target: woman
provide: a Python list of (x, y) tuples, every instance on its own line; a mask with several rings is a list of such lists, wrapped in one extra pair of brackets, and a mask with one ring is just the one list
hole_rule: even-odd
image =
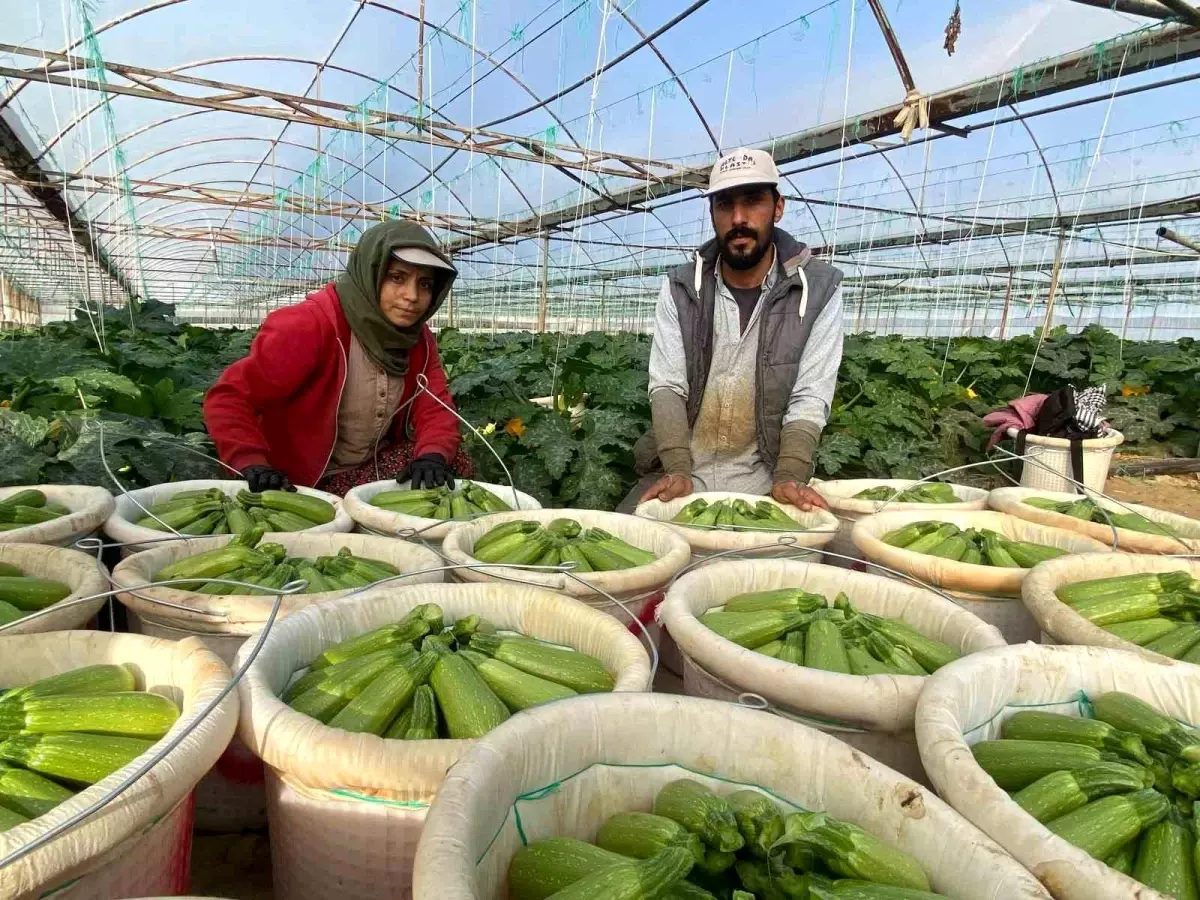
[(454, 484), (454, 472), (469, 475), (469, 460), (461, 453), (458, 426), (434, 338), (427, 324), (448, 294), (458, 273), (427, 230), (413, 222), (388, 221), (366, 230), (351, 253), (342, 276), (297, 304), (276, 310), (265, 318), (247, 356), (228, 367), (204, 399), (205, 422), (222, 461), (241, 473), (252, 491), (312, 485), (339, 495), (358, 484), (395, 477), (418, 488)]

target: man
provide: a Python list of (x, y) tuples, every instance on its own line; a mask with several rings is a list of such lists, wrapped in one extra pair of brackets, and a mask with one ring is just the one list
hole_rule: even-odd
[[(777, 168), (768, 153), (740, 148), (719, 159), (711, 171), (708, 191), (715, 237), (698, 250), (694, 260), (672, 271), (665, 280), (657, 304), (649, 371), (652, 430), (634, 450), (642, 480), (629, 498), (671, 500), (699, 491), (727, 491), (766, 495), (804, 510), (828, 505), (807, 483), (813, 472), (813, 457), (832, 402), (842, 350), (841, 271), (813, 258), (809, 249), (776, 226), (785, 212)], [(653, 476), (655, 452), (662, 470)]]

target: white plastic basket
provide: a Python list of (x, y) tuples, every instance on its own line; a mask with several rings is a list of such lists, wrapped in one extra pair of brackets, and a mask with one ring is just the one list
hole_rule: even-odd
[[(1026, 436), (1025, 455), (1031, 458), (1023, 462), (1020, 486), (1049, 491), (1076, 493), (1078, 488), (1069, 478), (1073, 476), (1071, 464), (1070, 440), (1030, 434)], [(1092, 490), (1103, 491), (1115, 449), (1123, 443), (1124, 436), (1114, 429), (1104, 438), (1082, 440), (1083, 466), (1084, 472), (1083, 483)], [(1015, 439), (1018, 429), (1009, 427), (1008, 436)]]
[[(166, 501), (179, 492), (217, 488), (231, 499), (249, 486), (245, 481), (200, 479), (160, 484), (122, 494), (116, 498), (115, 507), (104, 523), (104, 533), (114, 541), (128, 544), (121, 549), (124, 556), (161, 545), (162, 539), (171, 537), (170, 532), (140, 526), (135, 523), (146, 515), (142, 508)], [(298, 493), (323, 499), (334, 507), (335, 519), (297, 533), (351, 532), (354, 523), (344, 508), (342, 497), (307, 487), (296, 487)], [(147, 541), (146, 545), (136, 546), (138, 541)]]
[[(410, 489), (410, 482), (398, 483), (392, 478), (358, 486), (348, 491), (344, 499), (345, 508), (359, 530), (379, 535), (392, 536), (407, 530), (415, 532), (412, 539), (434, 544), (441, 543), (460, 522), (413, 516), (391, 511), (372, 505), (369, 501), (375, 496), (385, 491)], [(476, 485), (487, 490), (516, 510), (522, 511), (537, 510), (543, 508), (537, 499), (510, 486), (474, 481)]]

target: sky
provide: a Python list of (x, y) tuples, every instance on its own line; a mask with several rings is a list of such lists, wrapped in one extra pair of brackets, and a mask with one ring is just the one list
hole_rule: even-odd
[[(639, 41), (634, 25), (653, 33), (693, 4), (683, 0), (469, 0), (429, 0), (420, 93), (436, 119), (541, 139), (676, 163), (707, 164), (720, 148), (764, 142), (824, 123), (852, 123), (867, 111), (899, 102), (905, 92), (869, 9), (862, 0), (709, 0), (661, 34), (655, 44), (700, 107), (707, 129), (658, 56), (645, 46), (588, 83), (529, 113), (522, 110), (592, 74)], [(48, 168), (216, 187), (379, 204), (486, 220), (511, 220), (594, 196), (548, 167), (431, 147), (418, 140), (393, 140), (117, 96), (104, 109), (95, 92), (31, 84), (11, 104), (34, 144), (44, 149), (66, 128), (41, 161)], [(911, 191), (924, 211), (975, 217), (1045, 215), (1059, 203), (1068, 213), (1196, 192), (1197, 88), (1194, 83), (1029, 120), (1056, 180), (1052, 191), (1025, 128), (1017, 123), (889, 153), (895, 171), (879, 156), (816, 168), (801, 163), (786, 187), (816, 205), (793, 204), (784, 223), (810, 242), (866, 242), (912, 231), (913, 219), (835, 207), (835, 201), (908, 209)], [(363, 7), (348, 0), (168, 0), (142, 15), (142, 0), (34, 0), (0, 8), (0, 28), (8, 42), (57, 51), (81, 38), (85, 13), (104, 61), (164, 69), (183, 66), (188, 74), (401, 113), (417, 113), (417, 0), (379, 0)], [(886, 0), (885, 6), (920, 90), (931, 93), (1103, 41), (1146, 24), (1143, 20), (1062, 0), (962, 0), (962, 32), (952, 57), (941, 46), (953, 0)], [(176, 226), (205, 231), (235, 229), (301, 238), (354, 237), (342, 220), (319, 215), (291, 216), (140, 199), (132, 208), (111, 195), (94, 197), (80, 210), (111, 227), (113, 253), (161, 276), (161, 290), (173, 299), (198, 296), (186, 280), (216, 279), (232, 302), (249, 303), (273, 280), (314, 277), (339, 264), (336, 252), (312, 258), (135, 236), (135, 227)], [(552, 248), (552, 267), (567, 276), (594, 265), (649, 266), (682, 253), (641, 247), (693, 247), (708, 237), (704, 205), (695, 198), (618, 222), (579, 227)], [(468, 255), (466, 271), (483, 285), (504, 278), (532, 278), (541, 260), (539, 241)], [(949, 266), (984, 265), (1006, 253), (993, 242), (938, 251)], [(1120, 79), (1120, 87), (1197, 71), (1192, 63)], [(1040, 259), (1052, 242), (1030, 240), (1021, 249)], [(0, 64), (30, 66), (30, 56), (6, 55)], [(613, 178), (602, 185), (609, 190), (637, 182)], [(423, 166), (438, 166), (439, 183)]]

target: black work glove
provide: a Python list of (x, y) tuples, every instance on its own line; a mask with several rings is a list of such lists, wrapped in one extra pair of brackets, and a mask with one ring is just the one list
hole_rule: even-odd
[(445, 458), (441, 455), (435, 453), (423, 455), (414, 459), (397, 481), (402, 482), (411, 479), (411, 487), (418, 490), (443, 486), (453, 489), (455, 485), (453, 472)]
[(280, 490), (291, 491), (295, 490), (284, 473), (269, 466), (249, 466), (240, 473), (247, 482), (249, 490), (255, 494), (267, 490)]

